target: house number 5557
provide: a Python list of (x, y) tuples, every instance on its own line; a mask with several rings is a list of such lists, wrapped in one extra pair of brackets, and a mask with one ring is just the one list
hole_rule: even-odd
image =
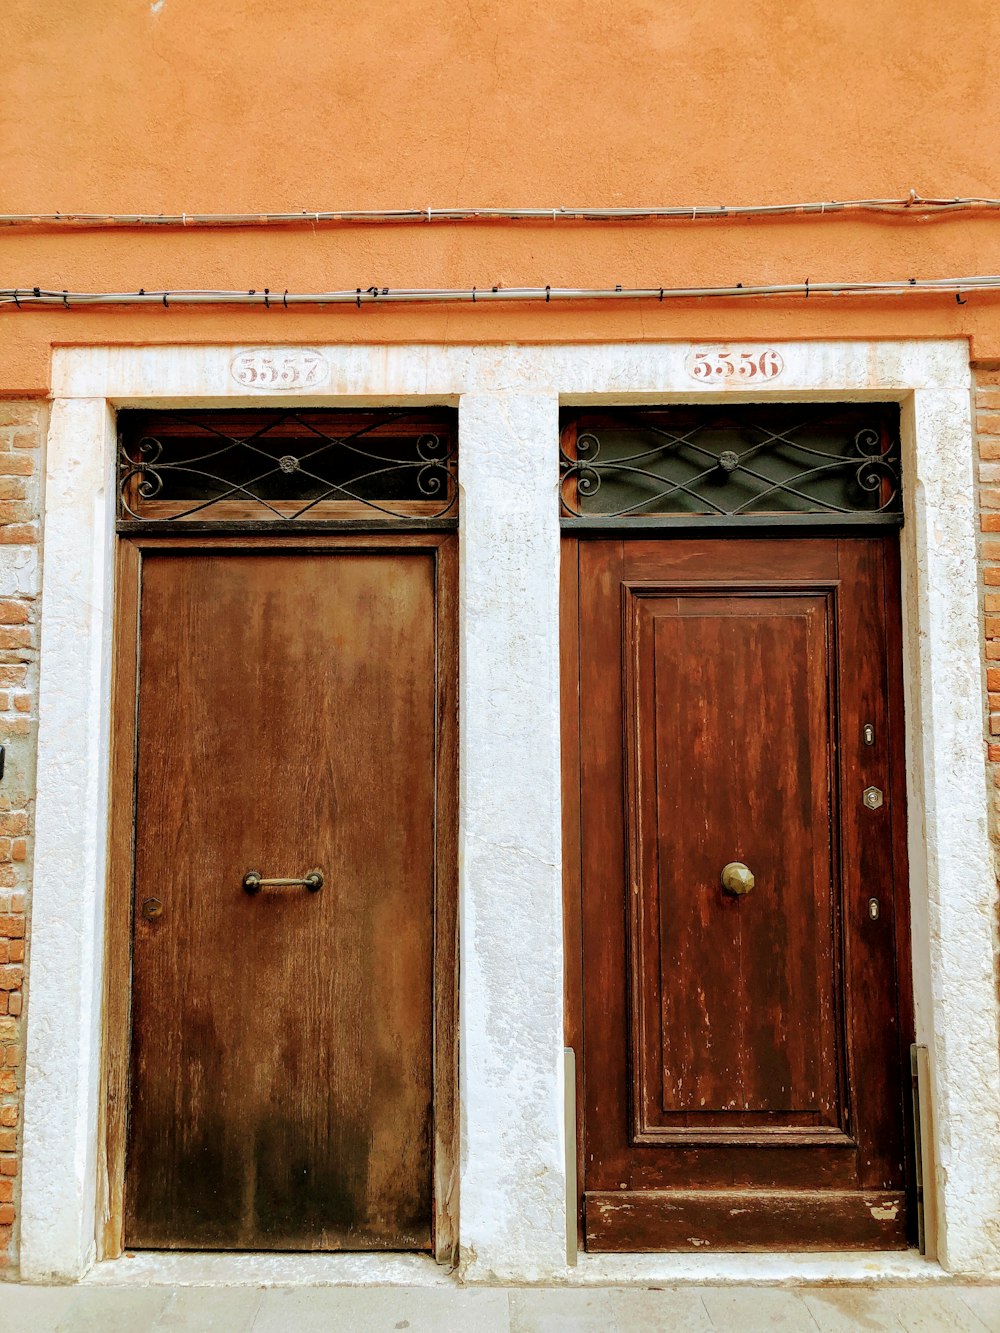
[(774, 379), (783, 371), (783, 359), (774, 348), (747, 350), (721, 350), (709, 349), (692, 351), (686, 358), (685, 367), (688, 374), (694, 379), (703, 382), (759, 382)]

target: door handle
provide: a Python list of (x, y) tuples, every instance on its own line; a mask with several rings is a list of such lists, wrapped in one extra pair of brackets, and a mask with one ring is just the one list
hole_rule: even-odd
[(242, 886), (248, 895), (256, 895), (264, 889), (279, 889), (304, 887), (313, 893), (317, 892), (323, 887), (324, 881), (323, 871), (317, 869), (309, 872), (302, 878), (265, 878), (256, 870), (248, 871), (243, 878)]
[(745, 864), (738, 862), (731, 862), (724, 867), (721, 874), (721, 881), (724, 888), (730, 893), (737, 896), (741, 896), (750, 892), (755, 884), (755, 876)]

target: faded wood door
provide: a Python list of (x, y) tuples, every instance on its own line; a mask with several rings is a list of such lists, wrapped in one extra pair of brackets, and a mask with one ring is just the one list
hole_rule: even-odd
[[(449, 799), (443, 773), (452, 694), (448, 561), (433, 547), (334, 550), (296, 547), (144, 549), (138, 581), (138, 657), (130, 1085), (124, 1191), (124, 1242), (127, 1246), (214, 1249), (429, 1249), (434, 1237), (435, 1069), (447, 1079), (448, 1052), (435, 1049), (435, 929), (447, 926), (452, 905), (441, 896), (451, 870), (439, 864)], [(258, 887), (253, 878), (303, 880), (318, 870), (323, 882)]]
[(902, 1247), (907, 1241), (904, 1048), (910, 1039), (897, 577), (893, 539), (760, 539), (581, 541), (578, 548), (579, 758), (583, 1172), (586, 1243), (594, 1250)]

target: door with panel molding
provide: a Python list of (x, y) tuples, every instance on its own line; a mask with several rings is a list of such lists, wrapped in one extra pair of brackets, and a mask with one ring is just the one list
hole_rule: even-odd
[(910, 1019), (897, 538), (772, 536), (566, 541), (566, 591), (578, 684), (574, 699), (579, 855), (578, 942), (580, 1097), (583, 1233), (590, 1250), (886, 1249), (906, 1246), (913, 1225), (906, 1123)]

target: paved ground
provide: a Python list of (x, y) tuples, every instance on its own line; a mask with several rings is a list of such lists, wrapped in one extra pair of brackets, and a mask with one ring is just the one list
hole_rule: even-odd
[(5, 1333), (143, 1333), (147, 1330), (224, 1331), (228, 1333), (312, 1333), (319, 1330), (343, 1330), (347, 1333), (453, 1333), (640, 1333), (725, 1330), (742, 1333), (773, 1329), (818, 1331), (863, 1330), (1000, 1332), (1000, 1286), (935, 1286), (884, 1288), (813, 1287), (788, 1289), (733, 1287), (546, 1289), (296, 1287), (292, 1288), (104, 1287), (43, 1288), (0, 1284), (0, 1332)]

